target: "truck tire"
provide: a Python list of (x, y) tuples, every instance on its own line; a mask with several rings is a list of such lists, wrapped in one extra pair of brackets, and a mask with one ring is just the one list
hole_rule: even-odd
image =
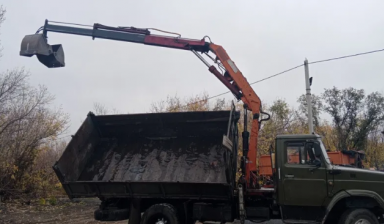
[(379, 222), (377, 218), (372, 212), (367, 209), (349, 209), (343, 213), (339, 221), (339, 224), (379, 224)]
[(179, 219), (176, 210), (172, 205), (168, 204), (155, 204), (148, 208), (144, 213), (141, 219), (141, 224), (179, 224)]

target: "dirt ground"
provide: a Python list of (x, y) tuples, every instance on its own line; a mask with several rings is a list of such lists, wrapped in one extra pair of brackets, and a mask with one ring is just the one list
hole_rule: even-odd
[[(37, 223), (52, 224), (60, 223), (85, 224), (107, 223), (110, 224), (127, 224), (127, 220), (115, 222), (101, 222), (94, 220), (93, 212), (96, 210), (100, 202), (98, 199), (83, 199), (72, 202), (68, 198), (58, 199), (58, 200), (56, 205), (39, 205), (38, 202), (33, 202), (29, 205), (23, 205), (19, 202), (16, 202), (4, 204), (5, 203), (0, 204), (0, 224), (33, 224)], [(279, 224), (282, 222), (276, 221), (272, 221), (266, 222), (263, 224)]]
[[(5, 204), (1, 204), (0, 211), (0, 223), (9, 224), (22, 224), (43, 223), (47, 224), (60, 223), (85, 223), (83, 224), (106, 223), (93, 220), (93, 213), (99, 204), (99, 199), (84, 199), (73, 202), (66, 198), (58, 199), (58, 200), (56, 205), (39, 205), (38, 202), (32, 202), (31, 205), (22, 205), (18, 202), (14, 202)], [(106, 222), (109, 223), (127, 223), (127, 221), (121, 221), (119, 222)]]

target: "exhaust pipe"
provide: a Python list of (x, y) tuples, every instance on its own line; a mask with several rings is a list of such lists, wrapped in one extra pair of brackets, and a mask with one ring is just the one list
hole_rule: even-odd
[(21, 43), (20, 56), (31, 57), (35, 55), (42, 64), (49, 68), (64, 67), (65, 65), (63, 48), (61, 44), (53, 45), (48, 45), (46, 37), (42, 34), (34, 34), (32, 35), (26, 35), (23, 39)]

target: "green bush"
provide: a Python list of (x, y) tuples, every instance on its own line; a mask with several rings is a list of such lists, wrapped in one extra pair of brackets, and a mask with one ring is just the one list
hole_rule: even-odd
[(49, 199), (49, 204), (52, 205), (56, 205), (57, 203), (57, 199), (54, 197), (52, 195)]
[(40, 198), (39, 201), (39, 205), (45, 205), (46, 203), (45, 199), (44, 198)]

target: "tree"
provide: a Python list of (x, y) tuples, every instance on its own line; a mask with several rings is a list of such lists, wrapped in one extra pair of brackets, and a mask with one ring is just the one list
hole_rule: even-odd
[(50, 141), (54, 141), (57, 136), (61, 134), (66, 130), (68, 121), (68, 116), (59, 109), (53, 110), (48, 107), (54, 99), (43, 85), (37, 88), (28, 85), (27, 80), (28, 75), (23, 69), (15, 69), (0, 74), (0, 166), (0, 189), (6, 189), (10, 190), (17, 189), (25, 189), (23, 182), (25, 175), (30, 172), (35, 160), (39, 154), (40, 146)]
[(286, 101), (282, 99), (274, 100), (270, 106), (263, 104), (263, 109), (269, 112), (271, 116), (269, 121), (263, 122), (264, 123), (261, 128), (259, 134), (259, 142), (258, 146), (260, 154), (268, 154), (270, 145), (274, 142), (276, 135), (285, 134), (294, 134), (303, 133), (303, 122), (299, 119), (298, 115), (298, 111), (290, 107)]
[[(1, 26), (5, 19), (5, 15), (6, 11), (3, 7), (4, 6), (0, 5), (0, 29), (1, 27)], [(2, 56), (1, 51), (2, 53), (1, 41), (0, 43), (0, 57)]]
[(366, 160), (367, 164), (371, 167), (373, 166), (374, 167), (378, 170), (382, 170), (384, 167), (384, 136), (383, 127), (381, 126), (372, 131), (368, 137), (366, 153)]
[[(61, 109), (52, 109), (49, 107), (54, 98), (44, 86), (33, 87), (28, 84), (29, 73), (22, 68), (17, 68), (0, 72), (0, 171), (0, 192), (4, 193), (6, 197), (11, 196), (15, 191), (24, 192), (32, 186), (31, 184), (38, 184), (40, 181), (28, 182), (27, 176), (33, 172), (33, 167), (36, 165), (37, 159), (41, 154), (41, 148), (49, 143), (56, 141), (57, 136), (66, 131), (68, 120), (68, 115), (62, 112)], [(5, 10), (0, 6), (0, 24), (4, 21), (5, 15)]]
[(293, 121), (294, 117), (294, 110), (289, 108), (289, 107), (286, 101), (281, 99), (277, 99), (279, 100), (274, 101), (270, 108), (269, 107), (269, 111), (271, 115), (271, 120), (270, 124), (273, 124), (275, 127), (276, 134), (281, 134), (285, 133), (290, 132), (289, 128)]
[(150, 112), (154, 113), (167, 112), (177, 112), (184, 111), (185, 108), (182, 105), (181, 99), (176, 95), (172, 97), (171, 96), (167, 96), (167, 99), (154, 103), (152, 103), (150, 108)]
[(373, 132), (380, 132), (378, 129), (382, 123), (384, 119), (384, 98), (381, 94), (377, 92), (373, 92), (366, 97), (364, 102), (362, 106), (362, 114), (359, 115), (358, 119), (358, 123), (352, 137), (353, 139), (353, 143), (352, 148), (364, 149), (365, 148), (368, 136)]
[(331, 115), (337, 132), (339, 142), (338, 143), (338, 147), (340, 150), (349, 148), (351, 139), (351, 133), (355, 130), (357, 123), (357, 116), (361, 109), (362, 102), (364, 98), (364, 91), (351, 88), (340, 90), (335, 87), (331, 89), (326, 89), (323, 94), (323, 98), (325, 102), (324, 110)]
[(335, 87), (325, 90), (322, 96), (324, 103), (324, 111), (331, 115), (333, 123), (338, 139), (337, 147), (339, 150), (346, 149), (355, 149), (364, 150), (367, 142), (367, 136), (372, 131), (384, 120), (384, 98), (380, 93), (376, 92), (370, 94), (366, 97), (364, 90), (360, 89), (360, 90), (352, 88), (352, 87), (341, 90)]
[(205, 92), (197, 95), (182, 99), (178, 95), (171, 96), (167, 96), (167, 100), (163, 100), (151, 104), (149, 111), (153, 113), (166, 112), (171, 112), (194, 111), (215, 111), (229, 109), (230, 105), (223, 99), (216, 99), (212, 106), (209, 101), (209, 94)]
[(104, 105), (100, 103), (94, 103), (94, 111), (95, 115), (102, 115), (113, 114), (117, 114), (119, 113), (117, 109), (114, 108), (111, 112), (105, 105)]
[[(321, 97), (318, 96), (314, 94), (311, 94), (312, 114), (312, 115), (314, 122), (314, 128), (318, 127), (320, 124), (320, 117), (323, 107), (323, 103)], [(301, 119), (306, 120), (307, 123), (308, 117), (308, 106), (305, 93), (298, 98), (299, 106), (299, 111), (301, 114)]]
[(337, 133), (334, 127), (330, 122), (326, 121), (322, 121), (320, 125), (315, 128), (315, 132), (320, 135), (322, 136), (322, 140), (326, 150), (334, 151), (338, 151), (337, 144), (338, 146), (338, 138)]
[(48, 141), (44, 143), (39, 147), (37, 156), (34, 163), (31, 168), (30, 171), (25, 174), (23, 178), (23, 188), (26, 192), (30, 193), (33, 198), (42, 197), (54, 196), (59, 195), (64, 195), (65, 193), (57, 177), (52, 168), (52, 165), (59, 159), (67, 145), (67, 141), (59, 139), (55, 141)]

